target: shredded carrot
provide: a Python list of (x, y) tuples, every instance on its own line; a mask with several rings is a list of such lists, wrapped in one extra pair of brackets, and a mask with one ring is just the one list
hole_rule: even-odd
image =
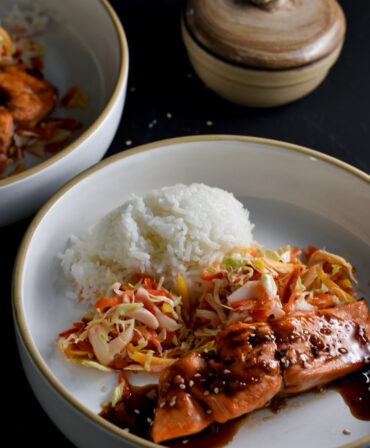
[(117, 295), (113, 297), (104, 298), (99, 300), (95, 303), (94, 308), (97, 309), (101, 310), (103, 312), (108, 308), (115, 306), (121, 303), (122, 303), (122, 296)]
[(296, 263), (297, 261), (297, 255), (302, 251), (298, 248), (292, 248), (291, 251), (290, 259), (290, 263)]
[(209, 275), (207, 271), (204, 271), (202, 276), (201, 279), (209, 282), (215, 279), (219, 279), (223, 278), (223, 273), (221, 272), (217, 272), (219, 273)]
[(309, 300), (310, 304), (319, 308), (328, 308), (336, 305), (332, 294), (321, 294)]

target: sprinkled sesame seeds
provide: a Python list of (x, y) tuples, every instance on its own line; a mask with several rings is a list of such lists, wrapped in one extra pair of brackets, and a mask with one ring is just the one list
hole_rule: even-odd
[(345, 354), (347, 353), (347, 350), (345, 348), (341, 347), (338, 349), (340, 353)]
[(125, 142), (126, 146), (128, 146), (132, 145), (132, 140), (126, 140)]
[(192, 387), (194, 385), (194, 381), (192, 380), (189, 381), (189, 386)]
[(175, 399), (171, 401), (170, 401), (169, 405), (172, 407), (175, 406), (176, 403), (176, 399)]
[(211, 408), (210, 410), (209, 408), (206, 412), (207, 414), (211, 414), (212, 412)]
[(123, 431), (130, 432), (130, 429), (128, 428), (124, 428)]
[(256, 327), (254, 326), (250, 326), (248, 327), (252, 330), (256, 330)]
[(290, 361), (286, 359), (283, 359), (281, 360), (283, 364), (286, 368), (289, 367), (290, 363)]
[(201, 377), (201, 374), (199, 373), (197, 373), (193, 376), (196, 377)]
[(204, 353), (208, 353), (208, 349), (206, 347), (204, 350)]
[(342, 433), (343, 431), (343, 434), (348, 435), (352, 434), (351, 433), (351, 431), (347, 429), (343, 429)]
[(186, 444), (190, 441), (186, 439), (182, 440), (183, 445), (184, 444)]
[(163, 408), (166, 404), (166, 401), (162, 401), (164, 402), (161, 402), (159, 406), (161, 407), (159, 408)]
[(203, 395), (206, 396), (210, 395), (210, 392), (207, 390), (203, 392)]
[(170, 119), (172, 118), (172, 114), (171, 113), (167, 113), (166, 116), (169, 120)]
[(226, 369), (222, 372), (225, 374), (228, 374), (232, 372), (228, 369)]
[(134, 411), (136, 414), (140, 414), (140, 411), (137, 409), (134, 410)]
[(207, 122), (206, 120), (206, 125), (209, 126), (213, 126), (213, 121), (209, 120)]
[(214, 393), (217, 394), (219, 393), (219, 388), (217, 387), (214, 388)]
[(179, 386), (179, 388), (183, 390), (187, 388), (186, 387), (184, 383), (183, 385), (182, 382)]

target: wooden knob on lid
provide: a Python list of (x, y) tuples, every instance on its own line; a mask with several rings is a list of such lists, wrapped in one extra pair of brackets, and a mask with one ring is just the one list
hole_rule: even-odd
[(345, 33), (345, 19), (342, 9), (335, 0), (187, 0), (184, 17), (187, 28), (194, 38), (209, 51), (225, 60), (244, 66), (263, 69), (286, 69), (299, 67), (321, 59), (342, 46)]

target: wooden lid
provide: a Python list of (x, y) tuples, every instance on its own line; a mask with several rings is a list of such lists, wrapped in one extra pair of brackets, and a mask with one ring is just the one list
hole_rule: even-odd
[(245, 66), (268, 69), (286, 69), (301, 66), (317, 60), (327, 55), (340, 46), (344, 39), (346, 25), (342, 9), (335, 0), (188, 0), (185, 9), (185, 22), (190, 32), (197, 41), (213, 53), (229, 61)]

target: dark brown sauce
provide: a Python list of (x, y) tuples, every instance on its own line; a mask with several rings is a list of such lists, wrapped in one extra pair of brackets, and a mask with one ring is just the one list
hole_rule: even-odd
[(333, 384), (333, 389), (339, 392), (355, 417), (362, 420), (370, 421), (370, 367), (360, 372), (357, 372), (342, 379), (341, 379)]
[(148, 385), (142, 387), (130, 386), (131, 394), (129, 398), (119, 401), (114, 408), (109, 404), (105, 404), (102, 406), (103, 410), (99, 415), (108, 421), (123, 429), (127, 430), (131, 433), (151, 441), (150, 435), (152, 424), (154, 417), (154, 410), (156, 406), (158, 389), (158, 385)]
[(166, 442), (164, 442), (165, 446), (172, 448), (222, 448), (232, 441), (239, 428), (245, 419), (245, 417), (241, 417), (227, 422), (223, 424), (214, 424), (197, 434), (181, 438)]
[[(99, 415), (108, 421), (123, 429), (129, 430), (129, 432), (146, 439), (151, 440), (150, 436), (152, 424), (154, 417), (154, 409), (156, 408), (158, 385), (149, 385), (141, 387), (130, 386), (131, 390), (131, 396), (126, 400), (118, 402), (114, 409), (109, 403), (102, 406), (103, 410)], [(213, 424), (200, 433), (194, 435), (172, 440), (164, 443), (164, 445), (173, 448), (183, 447), (192, 448), (219, 448), (223, 447), (229, 443), (237, 432), (245, 417), (242, 417), (223, 424)]]
[[(154, 418), (154, 410), (156, 406), (158, 389), (158, 385), (148, 385), (143, 387), (131, 386), (131, 396), (123, 401), (118, 402), (114, 408), (109, 404), (103, 405), (103, 410), (99, 415), (117, 426), (145, 439), (150, 440), (151, 429)], [(355, 417), (363, 420), (370, 421), (370, 369), (368, 368), (339, 380), (332, 384), (332, 388), (340, 393)], [(221, 448), (230, 443), (246, 418), (245, 416), (227, 422), (223, 424), (213, 424), (198, 434), (164, 442), (164, 445), (170, 448), (214, 448)], [(285, 398), (277, 397), (270, 402), (269, 409), (274, 413), (278, 412), (287, 405)]]

